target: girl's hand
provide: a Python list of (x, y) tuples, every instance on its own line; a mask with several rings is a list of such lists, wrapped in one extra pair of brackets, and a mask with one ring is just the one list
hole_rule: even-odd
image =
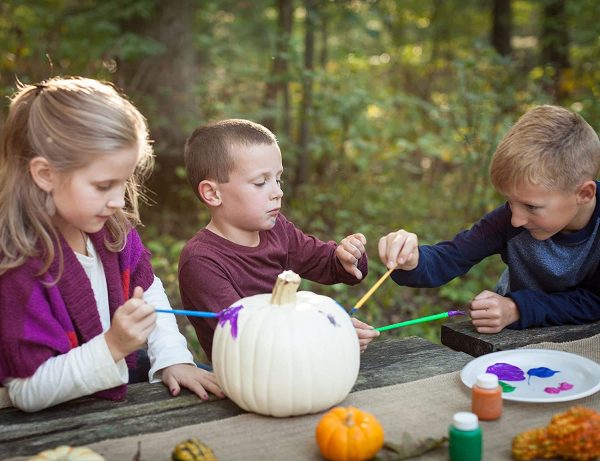
[(380, 332), (376, 330), (371, 326), (353, 317), (352, 316), (351, 320), (355, 328), (357, 335), (359, 339), (360, 348), (361, 352), (365, 350), (370, 342), (376, 337), (380, 336)]
[(172, 396), (177, 396), (180, 392), (182, 386), (187, 388), (199, 396), (203, 400), (208, 400), (207, 390), (221, 398), (225, 396), (218, 384), (215, 375), (211, 372), (202, 369), (190, 364), (176, 364), (162, 369), (162, 381), (169, 389)]
[(408, 232), (403, 229), (390, 233), (379, 240), (378, 247), (379, 255), (381, 260), (386, 266), (389, 269), (395, 268), (407, 271), (412, 270), (417, 267), (419, 259), (418, 238), (416, 234)]
[(117, 362), (144, 345), (149, 335), (155, 327), (156, 319), (156, 314), (154, 308), (142, 299), (143, 291), (141, 287), (136, 287), (132, 297), (116, 310), (111, 322), (111, 326), (105, 334), (105, 338), (106, 342), (115, 362)]
[(477, 295), (469, 304), (469, 314), (478, 333), (498, 333), (506, 326), (520, 319), (519, 309), (511, 298), (502, 296), (496, 293), (486, 290)]
[(358, 262), (361, 259), (365, 252), (366, 239), (364, 235), (359, 233), (348, 236), (341, 240), (335, 251), (336, 256), (346, 271), (355, 276), (358, 280), (362, 279), (362, 272), (357, 268)]

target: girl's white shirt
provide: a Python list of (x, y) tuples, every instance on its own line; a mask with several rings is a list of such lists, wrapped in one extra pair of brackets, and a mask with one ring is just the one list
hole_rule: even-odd
[[(128, 369), (124, 359), (115, 362), (106, 343), (104, 334), (101, 334), (64, 354), (50, 358), (39, 367), (33, 375), (27, 378), (18, 378), (6, 380), (2, 383), (7, 389), (13, 405), (25, 411), (37, 411), (73, 399), (117, 386), (128, 382)], [(151, 383), (160, 382), (162, 378), (161, 370), (171, 365), (183, 363), (194, 365), (193, 357), (188, 349), (185, 337), (180, 333), (174, 315), (158, 314), (155, 328), (148, 337), (148, 354), (151, 366), (148, 377)], [(103, 266), (91, 241), (87, 238), (86, 245), (88, 256), (75, 253), (90, 280), (96, 301), (103, 331), (106, 332), (110, 326), (107, 283)], [(159, 308), (172, 309), (160, 279), (155, 276), (152, 285), (144, 293), (143, 298), (147, 303)]]

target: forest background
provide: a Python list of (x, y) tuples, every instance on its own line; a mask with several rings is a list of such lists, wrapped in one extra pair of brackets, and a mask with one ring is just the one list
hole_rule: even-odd
[[(78, 75), (113, 81), (122, 88), (147, 117), (155, 147), (156, 169), (148, 184), (149, 205), (143, 206), (141, 235), (153, 254), (154, 269), (164, 283), (173, 306), (180, 306), (177, 278), (177, 261), (184, 242), (208, 222), (208, 211), (196, 200), (184, 176), (182, 153), (185, 139), (197, 125), (223, 118), (246, 118), (263, 123), (277, 134), (284, 160), (284, 213), (300, 228), (325, 240), (339, 240), (350, 233), (361, 232), (367, 236), (371, 270), (364, 282), (356, 286), (318, 286), (304, 281), (303, 288), (333, 297), (350, 308), (385, 270), (377, 255), (378, 238), (402, 227), (418, 234), (423, 244), (448, 239), (503, 202), (488, 180), (489, 160), (503, 134), (529, 107), (547, 103), (562, 105), (580, 113), (597, 130), (600, 123), (600, 106), (595, 99), (600, 93), (600, 2), (593, 0), (179, 0), (31, 0), (0, 2), (0, 129), (17, 81), (33, 83), (55, 75)], [(492, 289), (504, 265), (496, 256), (479, 263), (468, 274), (438, 289), (411, 289), (386, 282), (363, 307), (358, 317), (376, 326), (460, 307), (483, 289)], [(439, 321), (388, 332), (384, 335), (417, 335), (439, 342)], [(199, 359), (204, 359), (191, 329), (185, 320), (180, 323)]]

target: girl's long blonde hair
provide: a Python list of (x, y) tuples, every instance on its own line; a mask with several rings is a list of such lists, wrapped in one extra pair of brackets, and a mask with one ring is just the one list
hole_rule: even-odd
[(43, 264), (40, 274), (47, 271), (55, 256), (55, 251), (59, 251), (62, 273), (62, 257), (59, 246), (54, 246), (59, 237), (46, 206), (48, 195), (35, 184), (29, 170), (30, 161), (37, 156), (44, 157), (54, 169), (67, 174), (90, 163), (100, 155), (110, 154), (125, 149), (136, 148), (138, 152), (138, 163), (134, 173), (127, 182), (125, 195), (126, 207), (112, 215), (105, 225), (111, 238), (104, 243), (110, 251), (118, 251), (123, 248), (128, 230), (139, 223), (138, 200), (141, 193), (141, 183), (152, 167), (153, 157), (146, 120), (130, 101), (111, 84), (84, 78), (60, 78), (56, 77), (36, 85), (19, 85), (18, 90), (12, 99), (8, 116), (5, 122), (0, 154), (0, 275), (13, 268), (21, 266), (30, 258), (42, 258)]

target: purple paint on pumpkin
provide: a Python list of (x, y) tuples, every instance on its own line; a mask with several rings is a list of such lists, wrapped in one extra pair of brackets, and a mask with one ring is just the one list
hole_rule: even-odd
[(229, 320), (231, 327), (231, 334), (233, 338), (237, 338), (238, 327), (238, 323), (237, 323), (239, 311), (243, 308), (243, 305), (229, 307), (223, 310), (219, 314), (219, 324), (222, 328)]
[(500, 380), (507, 381), (524, 381), (525, 377), (524, 372), (519, 368), (513, 365), (507, 363), (499, 362), (487, 367), (486, 372), (491, 373), (497, 375)]
[(326, 316), (330, 323), (334, 326), (338, 326), (334, 315), (327, 313), (324, 312), (320, 310), (318, 310), (318, 312)]

